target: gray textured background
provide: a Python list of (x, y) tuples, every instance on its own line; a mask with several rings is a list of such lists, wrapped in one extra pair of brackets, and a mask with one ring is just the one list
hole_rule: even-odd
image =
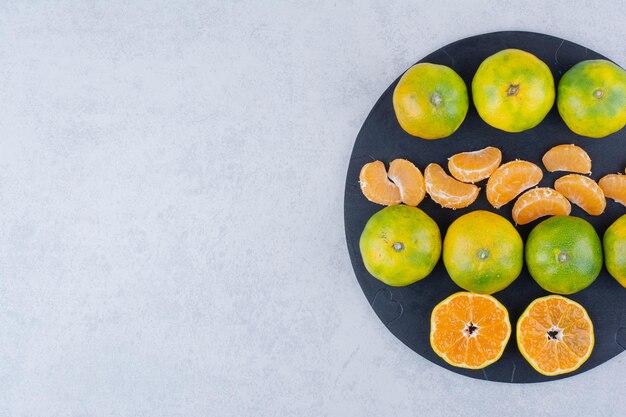
[(490, 31), (514, 29), (544, 32), (582, 44), (626, 65), (626, 10), (620, 0), (573, 2), (503, 2), (273, 1), (135, 2), (0, 2), (0, 203), (0, 416), (416, 416), (591, 415), (622, 416), (626, 405), (626, 354), (580, 376), (547, 384), (525, 386), (497, 384), (468, 379), (435, 366), (399, 343), (375, 316), (354, 279), (344, 239), (342, 203), (346, 168), (355, 136), (375, 100), (396, 76), (425, 54), (459, 38)]

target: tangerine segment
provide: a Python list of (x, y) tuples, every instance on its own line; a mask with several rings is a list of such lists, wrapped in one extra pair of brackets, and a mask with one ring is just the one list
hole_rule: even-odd
[(599, 180), (598, 184), (604, 193), (605, 197), (610, 198), (623, 205), (626, 206), (626, 175), (618, 174), (610, 174), (605, 176)]
[(543, 164), (549, 172), (564, 171), (586, 174), (591, 174), (592, 161), (586, 151), (576, 145), (570, 144), (562, 144), (554, 147), (545, 153), (542, 159)]
[(472, 184), (468, 184), (458, 181), (447, 174), (439, 164), (431, 163), (426, 167), (424, 175), (425, 179), (426, 190), (432, 199), (443, 207), (455, 209), (467, 207), (475, 201), (479, 193), (480, 188)]
[(501, 162), (502, 158), (501, 152), (498, 148), (492, 147), (487, 147), (483, 149), (471, 152), (465, 152), (456, 154), (448, 159), (448, 168), (452, 176), (458, 180), (464, 182), (474, 183), (487, 178), (497, 169)]
[(432, 349), (444, 360), (453, 366), (471, 369), (481, 369), (497, 361), (501, 356), (510, 337), (511, 329), (508, 312), (505, 307), (492, 296), (467, 292), (459, 292), (450, 296), (438, 304), (432, 311), (430, 339)]
[(587, 177), (577, 174), (569, 174), (557, 179), (554, 186), (555, 190), (564, 195), (568, 200), (582, 208), (586, 212), (591, 215), (598, 216), (604, 212), (606, 205), (606, 200), (602, 190), (595, 181)]
[(551, 376), (572, 372), (580, 367), (589, 357), (593, 349), (594, 343), (593, 325), (585, 309), (579, 304), (562, 296), (551, 295), (534, 300), (523, 313), (517, 323), (517, 343), (521, 353), (534, 369), (544, 375)]
[(398, 186), (402, 201), (405, 205), (416, 206), (423, 200), (426, 191), (424, 178), (421, 172), (416, 166), (406, 159), (396, 159), (391, 162), (388, 173), (388, 177)]
[(364, 195), (368, 200), (381, 205), (391, 205), (398, 204), (402, 201), (400, 191), (398, 187), (388, 179), (386, 170), (382, 161), (375, 161), (366, 164), (361, 168), (359, 179), (361, 189)]
[(522, 192), (527, 189), (537, 185), (543, 177), (542, 169), (531, 162), (520, 160), (515, 160), (502, 165), (493, 172), (488, 181), (486, 191), (488, 200), (494, 208), (499, 208), (511, 201)]
[(569, 215), (571, 211), (571, 205), (565, 197), (557, 191), (548, 187), (540, 187), (528, 191), (521, 195), (515, 203), (512, 210), (512, 217), (516, 224), (523, 225), (531, 222), (541, 217), (549, 215)]

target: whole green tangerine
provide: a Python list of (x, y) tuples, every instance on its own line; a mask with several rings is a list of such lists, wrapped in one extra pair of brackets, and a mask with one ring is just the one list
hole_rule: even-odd
[(553, 293), (565, 295), (575, 293), (584, 289), (593, 283), (599, 274), (603, 263), (602, 243), (593, 226), (584, 219), (572, 216), (554, 216), (536, 225), (531, 231), (526, 242), (525, 253), (526, 263), (529, 273), (538, 284), (545, 290)]
[(361, 235), (359, 246), (364, 265), (372, 276), (388, 285), (395, 286), (403, 286), (411, 284), (428, 276), (435, 266), (441, 255), (441, 237), (439, 229), (435, 221), (419, 208), (405, 205), (393, 205), (385, 208), (374, 214), (368, 221)]
[(576, 134), (593, 138), (602, 138), (618, 131), (626, 125), (626, 71), (610, 61), (599, 59), (579, 62), (566, 72), (561, 79), (558, 86), (557, 107), (562, 118), (568, 127)]
[(520, 132), (534, 127), (542, 121), (553, 106), (555, 99), (555, 90), (554, 79), (550, 70), (546, 64), (535, 56), (525, 51), (517, 49), (505, 49), (488, 57), (481, 63), (472, 80), (472, 95), (474, 103), (480, 117), (488, 124), (498, 129), (508, 132)]
[(489, 211), (479, 210), (465, 214), (455, 220), (448, 229), (443, 244), (443, 259), (446, 270), (451, 279), (460, 287), (468, 291), (485, 294), (489, 294), (502, 290), (512, 283), (519, 275), (522, 269), (523, 261), (523, 241), (514, 226), (505, 218)]
[(393, 92), (393, 105), (395, 114), (399, 124), (410, 135), (430, 140), (443, 138), (449, 136), (456, 131), (465, 119), (469, 106), (468, 92), (464, 81), (452, 68), (442, 65), (427, 63), (418, 63), (409, 69), (402, 75)]

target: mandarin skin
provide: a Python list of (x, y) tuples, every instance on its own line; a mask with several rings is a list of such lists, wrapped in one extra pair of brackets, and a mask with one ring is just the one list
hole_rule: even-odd
[(615, 278), (619, 284), (626, 288), (626, 214), (620, 217), (612, 224), (607, 229), (603, 237), (603, 246), (605, 258), (605, 264), (609, 274)]
[(443, 259), (446, 270), (453, 281), (462, 288), (476, 293), (489, 294), (505, 289), (518, 277), (521, 272), (523, 264), (523, 240), (513, 225), (506, 219), (499, 215), (488, 211), (478, 210), (464, 215), (456, 219), (447, 230), (443, 245)]
[(521, 132), (537, 126), (545, 117), (553, 106), (555, 99), (555, 90), (554, 79), (550, 70), (546, 64), (535, 56), (525, 51), (517, 49), (506, 49), (488, 57), (481, 64), (476, 72), (472, 81), (472, 94), (474, 103), (480, 117), (488, 124), (498, 129), (508, 132)]
[(559, 113), (566, 124), (573, 132), (579, 135), (594, 138), (602, 138), (620, 130), (626, 125), (626, 71), (612, 62), (605, 60), (587, 60), (576, 64), (563, 75), (558, 86), (557, 105)]
[(390, 286), (405, 286), (421, 280), (430, 274), (439, 260), (441, 253), (441, 236), (439, 228), (435, 221), (419, 208), (403, 205), (394, 205), (385, 208), (374, 214), (368, 221), (361, 235), (359, 245), (364, 265), (371, 275)]
[(535, 226), (531, 231), (526, 241), (525, 252), (526, 265), (531, 276), (544, 290), (557, 294), (573, 294), (586, 288), (592, 284), (600, 273), (603, 263), (602, 243), (593, 226), (582, 218), (571, 216), (553, 216)]
[(411, 135), (425, 139), (439, 139), (449, 136), (457, 130), (464, 120), (469, 107), (469, 102), (467, 88), (464, 81), (453, 69), (442, 65), (426, 63), (419, 63), (407, 70), (400, 79), (393, 93), (393, 107), (400, 126)]

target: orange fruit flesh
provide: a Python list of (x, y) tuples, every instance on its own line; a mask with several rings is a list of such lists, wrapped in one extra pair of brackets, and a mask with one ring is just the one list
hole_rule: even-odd
[(501, 162), (502, 158), (501, 152), (498, 148), (492, 147), (488, 147), (481, 150), (456, 154), (449, 158), (448, 163), (448, 169), (453, 177), (460, 181), (472, 183), (480, 181), (487, 178), (497, 169)]
[(591, 174), (592, 161), (586, 151), (576, 145), (570, 144), (564, 144), (562, 145), (558, 145), (552, 148), (544, 154), (542, 161), (544, 165), (549, 172), (564, 171), (586, 174)]
[(515, 203), (512, 210), (512, 216), (515, 223), (519, 225), (523, 225), (531, 222), (541, 217), (551, 215), (569, 215), (571, 211), (571, 205), (567, 199), (560, 193), (548, 187), (540, 187), (528, 191), (521, 195)]
[(418, 168), (408, 160), (404, 159), (396, 159), (391, 162), (388, 173), (388, 177), (398, 186), (401, 198), (403, 203), (410, 206), (416, 206), (423, 200), (426, 191), (424, 177)]
[(475, 201), (479, 193), (480, 188), (472, 184), (468, 184), (458, 181), (447, 174), (439, 164), (431, 163), (426, 167), (424, 175), (425, 177), (426, 190), (432, 199), (443, 207), (455, 209), (467, 207)]
[(431, 345), (434, 351), (447, 362), (454, 366), (473, 369), (479, 369), (497, 361), (503, 352), (511, 333), (511, 327), (507, 310), (504, 306), (491, 296), (466, 292), (460, 292), (452, 295), (437, 305), (433, 310), (431, 318)]
[(572, 372), (581, 366), (590, 356), (594, 343), (593, 325), (586, 311), (581, 305), (561, 296), (552, 295), (534, 300), (520, 318), (517, 324), (517, 342), (521, 353), (538, 372), (549, 376)]
[(599, 187), (602, 189), (604, 194), (606, 198), (610, 198), (623, 205), (626, 206), (626, 175), (620, 174), (609, 174), (600, 179), (598, 183)]
[(368, 200), (378, 204), (387, 205), (399, 204), (402, 200), (399, 188), (388, 179), (386, 170), (384, 164), (380, 161), (375, 161), (366, 164), (361, 168), (359, 179), (361, 189), (364, 195)]
[(517, 160), (503, 164), (493, 172), (490, 177), (486, 189), (487, 198), (494, 208), (499, 208), (511, 201), (522, 192), (527, 189), (537, 185), (543, 177), (543, 173), (539, 167), (533, 163), (521, 160)]
[(591, 215), (598, 216), (604, 212), (606, 205), (606, 200), (602, 190), (595, 181), (587, 177), (577, 174), (569, 174), (556, 180), (554, 189), (564, 195), (568, 200), (582, 208), (586, 212)]

